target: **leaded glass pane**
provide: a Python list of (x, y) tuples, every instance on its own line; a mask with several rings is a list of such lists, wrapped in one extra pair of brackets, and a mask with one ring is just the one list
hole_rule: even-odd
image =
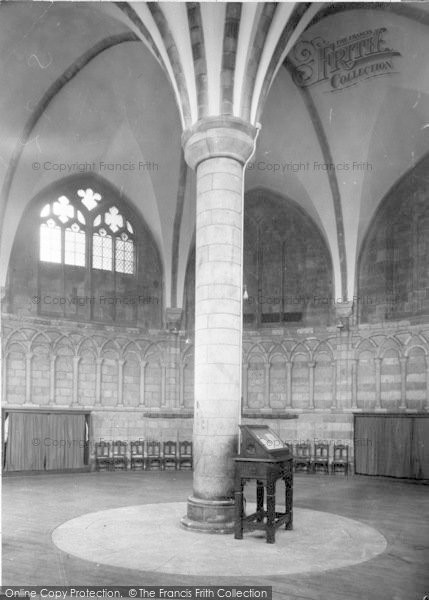
[(85, 267), (85, 233), (79, 230), (76, 231), (76, 224), (74, 224), (71, 229), (66, 229), (65, 234), (65, 255), (64, 260), (65, 264)]
[(105, 270), (112, 270), (112, 239), (110, 236), (106, 236), (102, 237), (98, 233), (94, 233), (93, 236), (92, 264), (93, 268)]
[(42, 261), (56, 263), (61, 263), (61, 228), (54, 224), (53, 226), (43, 223), (40, 227), (40, 260)]
[(117, 272), (128, 274), (134, 274), (134, 243), (129, 240), (124, 240), (116, 237), (115, 260), (115, 268)]

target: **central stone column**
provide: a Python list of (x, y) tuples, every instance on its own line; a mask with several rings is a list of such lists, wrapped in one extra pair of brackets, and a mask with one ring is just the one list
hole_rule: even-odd
[(256, 129), (240, 119), (231, 117), (205, 118), (185, 132), (182, 139), (186, 161), (196, 172), (197, 183), (196, 210), (195, 364), (193, 450), (194, 454), (193, 495), (188, 498), (187, 514), (182, 520), (183, 527), (220, 534), (232, 532), (234, 524), (234, 462), (231, 457), (237, 453), (237, 438), (241, 407), (242, 313), (243, 198), (244, 164), (252, 153)]

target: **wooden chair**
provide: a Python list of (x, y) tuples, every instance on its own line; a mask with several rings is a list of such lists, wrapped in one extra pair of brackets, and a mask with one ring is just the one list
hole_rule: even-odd
[(130, 466), (131, 470), (136, 470), (140, 469), (143, 470), (145, 466), (144, 457), (144, 440), (139, 440), (137, 441), (132, 441), (130, 444)]
[(329, 444), (325, 443), (319, 443), (314, 445), (314, 455), (312, 461), (312, 468), (315, 473), (319, 466), (329, 474)]
[(113, 470), (126, 470), (128, 461), (127, 460), (127, 443), (123, 441), (112, 441), (112, 466)]
[(338, 469), (344, 469), (344, 475), (348, 475), (349, 467), (349, 447), (344, 444), (335, 444), (333, 450), (333, 457), (331, 465), (331, 473), (335, 473)]
[(295, 445), (294, 460), (294, 470), (306, 470), (309, 474), (311, 471), (311, 443), (301, 443)]
[(112, 459), (110, 451), (110, 443), (108, 442), (100, 441), (95, 444), (95, 463), (97, 471), (106, 470), (110, 470), (112, 463)]
[(179, 469), (186, 468), (193, 469), (193, 453), (192, 442), (187, 441), (183, 441), (179, 443), (179, 450), (178, 463)]
[(164, 441), (163, 444), (163, 448), (162, 465), (164, 470), (170, 468), (177, 469), (177, 443), (174, 441)]
[(146, 470), (157, 469), (162, 469), (161, 444), (159, 441), (149, 441), (146, 443), (146, 447), (145, 466)]

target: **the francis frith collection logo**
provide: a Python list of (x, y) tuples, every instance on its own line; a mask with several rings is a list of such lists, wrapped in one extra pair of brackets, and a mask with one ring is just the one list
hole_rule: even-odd
[(365, 79), (396, 73), (394, 63), (395, 57), (402, 56), (399, 52), (392, 49), (386, 42), (387, 28), (378, 28), (357, 33), (341, 38), (333, 42), (329, 42), (320, 37), (314, 38), (310, 41), (300, 41), (293, 48), (291, 58), (294, 67), (293, 76), (295, 83), (302, 87), (308, 87), (322, 82), (329, 81), (330, 85), (329, 91), (334, 92), (353, 86)]

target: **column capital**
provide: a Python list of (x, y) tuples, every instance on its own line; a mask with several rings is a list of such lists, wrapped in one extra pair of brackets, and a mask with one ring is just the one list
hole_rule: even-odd
[(243, 164), (251, 155), (257, 130), (252, 124), (237, 117), (227, 116), (217, 116), (202, 119), (182, 133), (182, 145), (184, 150), (186, 163), (194, 170), (202, 162), (210, 158), (221, 157), (232, 158)]

